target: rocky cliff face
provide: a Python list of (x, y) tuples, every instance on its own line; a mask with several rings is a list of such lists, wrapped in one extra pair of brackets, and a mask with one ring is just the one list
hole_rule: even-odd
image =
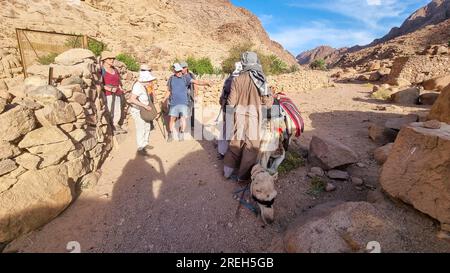
[(296, 58), (299, 63), (299, 64), (304, 65), (310, 64), (316, 60), (322, 59), (326, 61), (328, 64), (336, 62), (342, 55), (344, 53), (347, 51), (347, 48), (336, 49), (329, 46), (320, 46), (316, 48), (308, 51), (303, 52), (296, 57)]
[(375, 40), (370, 46), (376, 45), (393, 39), (400, 36), (410, 33), (425, 27), (429, 25), (433, 25), (438, 24), (450, 18), (450, 0), (434, 0), (426, 6), (421, 8), (408, 17), (400, 27), (396, 27), (392, 28), (390, 32), (385, 36), (380, 39)]
[(148, 62), (157, 68), (166, 69), (171, 61), (177, 57), (182, 58), (187, 56), (210, 57), (215, 65), (219, 65), (222, 59), (226, 56), (229, 49), (234, 45), (250, 41), (258, 48), (265, 52), (275, 54), (291, 65), (295, 63), (295, 58), (281, 47), (278, 43), (271, 41), (258, 19), (247, 10), (233, 6), (230, 1), (222, 0), (206, 1), (194, 0), (187, 3), (181, 0), (152, 0), (134, 1), (131, 6), (128, 1), (122, 0), (55, 1), (45, 0), (40, 1), (6, 0), (0, 2), (0, 48), (10, 48), (16, 45), (14, 28), (25, 28), (70, 33), (85, 34), (107, 43), (111, 50), (130, 53), (138, 57), (139, 61)]

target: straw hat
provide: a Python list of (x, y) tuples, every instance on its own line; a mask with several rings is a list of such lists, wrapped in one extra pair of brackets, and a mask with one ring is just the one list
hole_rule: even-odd
[(101, 60), (103, 61), (107, 59), (114, 59), (116, 58), (116, 54), (112, 53), (114, 52), (107, 51), (103, 51), (101, 55)]

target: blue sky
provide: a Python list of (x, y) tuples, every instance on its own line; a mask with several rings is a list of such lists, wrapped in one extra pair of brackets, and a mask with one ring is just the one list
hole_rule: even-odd
[(393, 26), (399, 26), (411, 13), (430, 2), (430, 0), (317, 0), (313, 1), (299, 0), (231, 0), (234, 5), (248, 9), (258, 16), (272, 39), (278, 41), (288, 50), (295, 55), (320, 45), (329, 45), (337, 48), (347, 46), (370, 44), (374, 39), (383, 37)]

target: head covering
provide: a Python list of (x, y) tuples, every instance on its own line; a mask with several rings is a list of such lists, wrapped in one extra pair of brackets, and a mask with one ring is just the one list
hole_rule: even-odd
[(186, 62), (181, 62), (180, 64), (182, 68), (187, 68), (188, 67), (188, 63)]
[(114, 59), (116, 58), (116, 54), (112, 53), (114, 52), (107, 51), (103, 51), (101, 55), (101, 61), (103, 61), (107, 59)]
[(143, 71), (152, 71), (152, 70), (147, 64), (143, 64), (140, 66), (140, 70)]
[(236, 62), (235, 65), (235, 69), (232, 74), (234, 75), (232, 76), (238, 76), (243, 69), (242, 63), (240, 62)]
[(140, 71), (139, 73), (139, 77), (138, 81), (141, 82), (150, 82), (156, 79), (149, 71)]
[(241, 57), (241, 61), (243, 68), (243, 72), (249, 72), (250, 75), (259, 92), (260, 96), (268, 96), (272, 94), (269, 87), (268, 89), (267, 81), (257, 55), (255, 52), (244, 52)]
[(178, 72), (181, 71), (182, 71), (183, 68), (182, 67), (179, 63), (175, 63), (173, 66), (174, 71)]

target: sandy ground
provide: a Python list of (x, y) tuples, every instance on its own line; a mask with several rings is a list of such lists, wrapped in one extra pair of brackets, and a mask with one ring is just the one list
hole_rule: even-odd
[[(337, 190), (330, 193), (324, 193), (314, 196), (307, 193), (310, 188), (310, 181), (306, 176), (309, 166), (299, 168), (281, 177), (277, 183), (278, 197), (275, 204), (276, 216), (275, 223), (264, 227), (262, 221), (245, 208), (241, 208), (236, 216), (237, 201), (232, 198), (232, 192), (242, 187), (221, 177), (222, 162), (216, 158), (214, 142), (189, 140), (182, 142), (166, 143), (158, 129), (151, 132), (151, 156), (147, 158), (136, 156), (133, 123), (128, 135), (103, 166), (101, 179), (96, 187), (83, 193), (70, 207), (55, 220), (38, 230), (22, 237), (12, 243), (6, 248), (5, 252), (66, 252), (67, 242), (76, 241), (80, 243), (82, 252), (260, 252), (283, 251), (282, 234), (294, 219), (317, 204), (335, 200), (352, 201), (365, 201), (369, 192), (378, 187), (378, 175), (379, 167), (372, 158), (372, 150), (378, 146), (369, 140), (367, 130), (369, 122), (383, 123), (388, 118), (412, 112), (422, 112), (428, 109), (421, 107), (404, 108), (382, 103), (368, 98), (370, 87), (365, 85), (339, 85), (333, 88), (292, 94), (290, 95), (301, 109), (306, 123), (306, 132), (297, 143), (306, 147), (313, 135), (328, 135), (353, 148), (360, 157), (363, 167), (351, 166), (349, 172), (364, 179), (369, 186), (359, 190), (349, 182), (336, 182)], [(450, 252), (450, 243), (435, 239), (438, 228), (436, 222), (404, 205), (397, 203), (395, 212), (410, 229), (410, 234), (406, 234), (408, 242), (408, 249), (392, 249), (392, 251), (419, 252)], [(374, 110), (379, 104), (387, 106), (387, 111)]]

